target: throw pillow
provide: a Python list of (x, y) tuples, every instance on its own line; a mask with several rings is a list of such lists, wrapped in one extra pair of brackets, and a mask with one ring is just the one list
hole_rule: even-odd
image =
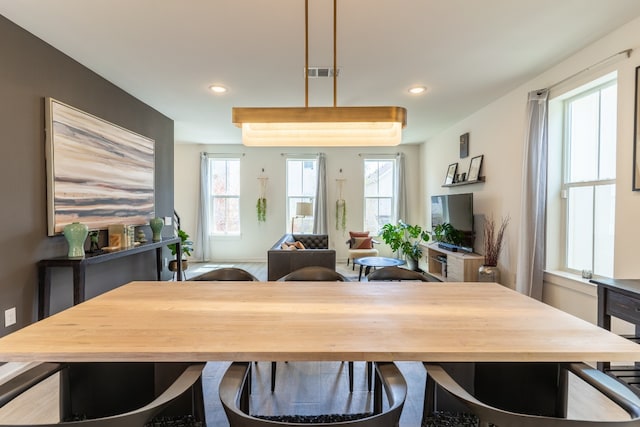
[(363, 237), (369, 237), (369, 231), (359, 232), (350, 231), (349, 234), (350, 234), (350, 238)]
[(349, 248), (352, 249), (357, 249), (355, 239), (358, 238), (365, 238), (369, 237), (369, 232), (367, 231), (359, 232), (349, 231), (350, 239), (349, 244)]
[(351, 249), (371, 249), (373, 248), (372, 239), (371, 237), (355, 237)]
[(297, 250), (295, 243), (283, 242), (281, 245), (281, 249), (286, 250)]
[(301, 249), (302, 250), (306, 249), (303, 243), (299, 241), (296, 241), (294, 244), (297, 249)]

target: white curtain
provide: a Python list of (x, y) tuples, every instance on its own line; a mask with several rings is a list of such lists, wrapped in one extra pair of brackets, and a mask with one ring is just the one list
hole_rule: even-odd
[(317, 165), (318, 169), (317, 174), (317, 180), (315, 200), (313, 234), (328, 234), (327, 202), (327, 194), (326, 171), (326, 158), (324, 153), (319, 153), (317, 159)]
[(406, 180), (405, 177), (405, 159), (403, 153), (398, 153), (396, 157), (396, 176), (395, 183), (396, 187), (395, 191), (396, 197), (396, 204), (395, 208), (396, 216), (396, 220), (408, 221), (407, 214)]
[(527, 111), (527, 130), (523, 166), (523, 178), (520, 228), (519, 233), (520, 240), (518, 256), (516, 283), (516, 290), (537, 300), (542, 300), (543, 274), (545, 266), (545, 231), (548, 149), (548, 89), (529, 92)]
[(203, 261), (211, 261), (211, 245), (210, 234), (211, 204), (210, 173), (209, 160), (206, 153), (201, 153), (200, 164), (200, 194), (199, 207), (197, 217), (196, 236), (194, 240), (194, 258)]

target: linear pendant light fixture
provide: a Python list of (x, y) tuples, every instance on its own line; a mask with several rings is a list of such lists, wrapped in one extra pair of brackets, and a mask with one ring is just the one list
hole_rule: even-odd
[[(401, 144), (402, 130), (406, 125), (406, 108), (390, 106), (337, 107), (337, 87), (336, 72), (333, 73), (333, 107), (308, 107), (308, 68), (308, 0), (305, 0), (305, 107), (232, 108), (232, 120), (235, 125), (242, 128), (242, 143), (247, 146), (390, 146)], [(336, 46), (337, 0), (333, 0), (333, 52), (334, 60), (333, 69), (337, 71)]]

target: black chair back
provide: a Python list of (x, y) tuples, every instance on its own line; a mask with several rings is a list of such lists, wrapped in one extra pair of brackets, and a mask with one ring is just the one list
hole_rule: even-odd
[(429, 282), (428, 278), (419, 272), (394, 266), (378, 269), (370, 273), (367, 277), (368, 281), (418, 281)]
[(196, 281), (260, 281), (250, 273), (242, 269), (238, 268), (228, 267), (230, 268), (222, 268), (214, 270), (208, 272), (198, 276), (189, 280)]
[(278, 280), (281, 281), (333, 281), (348, 282), (350, 280), (341, 274), (327, 267), (315, 266), (310, 266), (301, 268), (290, 273)]

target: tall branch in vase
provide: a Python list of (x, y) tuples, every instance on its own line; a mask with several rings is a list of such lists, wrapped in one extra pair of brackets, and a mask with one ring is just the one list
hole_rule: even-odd
[(484, 256), (485, 258), (484, 265), (493, 267), (497, 266), (500, 254), (506, 228), (510, 219), (508, 216), (503, 218), (500, 226), (497, 232), (495, 230), (495, 222), (493, 216), (485, 219), (484, 228)]

